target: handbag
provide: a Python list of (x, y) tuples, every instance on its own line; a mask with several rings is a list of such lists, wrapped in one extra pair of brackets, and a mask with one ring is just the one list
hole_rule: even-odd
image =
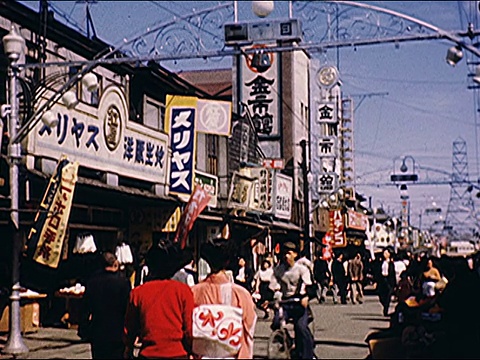
[(243, 336), (243, 309), (231, 305), (232, 291), (232, 283), (222, 284), (222, 304), (205, 304), (195, 307), (193, 311), (193, 325), (192, 330), (193, 340), (192, 347), (193, 353), (202, 357), (213, 358), (232, 358), (237, 356), (241, 346), (241, 340)]

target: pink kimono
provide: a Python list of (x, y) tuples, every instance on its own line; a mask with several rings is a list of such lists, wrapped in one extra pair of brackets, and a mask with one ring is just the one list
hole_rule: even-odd
[[(255, 306), (250, 293), (242, 287), (236, 284), (232, 284), (232, 296), (231, 305), (239, 307), (243, 309), (243, 336), (239, 353), (237, 359), (253, 359), (253, 338), (257, 317), (255, 311)], [(231, 281), (223, 271), (218, 273), (209, 275), (204, 281), (194, 286), (192, 290), (194, 297), (194, 302), (195, 306), (206, 304), (222, 304), (221, 285)]]

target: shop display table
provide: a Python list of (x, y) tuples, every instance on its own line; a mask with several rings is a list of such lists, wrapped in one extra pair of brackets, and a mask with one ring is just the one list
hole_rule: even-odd
[[(47, 294), (41, 294), (28, 290), (20, 293), (20, 307), (21, 305), (20, 312), (21, 320), (20, 318), (21, 332), (26, 333), (33, 332), (37, 331), (40, 325), (40, 307), (39, 300), (47, 297)], [(0, 322), (0, 332), (9, 332), (9, 326), (10, 306), (6, 306), (4, 310)]]
[(79, 323), (81, 307), (81, 301), (83, 297), (83, 292), (72, 292), (56, 291), (54, 295), (57, 297), (65, 299), (65, 313), (62, 318), (62, 322), (66, 323), (71, 328), (77, 328)]

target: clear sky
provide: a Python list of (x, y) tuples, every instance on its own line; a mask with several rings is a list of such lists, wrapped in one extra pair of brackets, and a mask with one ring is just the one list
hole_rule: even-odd
[[(356, 103), (355, 120), (355, 155), (357, 182), (357, 191), (372, 199), (372, 206), (377, 207), (381, 206), (393, 215), (399, 215), (400, 204), (399, 189), (390, 184), (390, 174), (400, 166), (400, 157), (409, 155), (414, 158), (420, 181), (444, 181), (452, 171), (452, 143), (458, 139), (466, 140), (470, 180), (476, 182), (479, 176), (477, 109), (474, 91), (468, 88), (472, 83), (468, 75), (473, 68), (466, 63), (479, 60), (465, 53), (464, 59), (454, 68), (445, 62), (446, 50), (454, 44), (445, 40), (429, 40), (391, 44), (373, 45), (343, 48), (338, 51), (332, 48), (320, 57), (324, 63), (338, 65), (345, 95), (351, 95)], [(164, 22), (191, 12), (225, 2), (203, 1), (91, 1), (90, 8), (97, 36), (110, 43), (117, 44), (143, 31), (152, 24)], [(406, 1), (400, 2), (374, 1), (368, 3), (408, 15), (450, 32), (466, 31), (469, 21), (476, 29), (479, 24), (477, 1)], [(413, 225), (419, 226), (419, 215), (433, 203), (442, 208), (442, 216), (446, 214), (450, 191), (449, 185), (409, 185), (411, 204), (411, 221)], [(86, 3), (79, 1), (50, 1), (64, 16), (85, 30), (86, 24)], [(268, 18), (288, 17), (288, 2), (275, 0), (275, 10)], [(252, 19), (250, 1), (239, 1), (239, 21)], [(439, 217), (424, 214), (422, 221), (422, 228)], [(21, 1), (38, 10), (39, 1)], [(229, 67), (229, 61), (206, 66)], [(387, 92), (389, 95), (374, 95)], [(183, 65), (179, 62), (175, 70)], [(217, 36), (224, 37), (221, 31)], [(55, 18), (62, 19), (57, 13)]]

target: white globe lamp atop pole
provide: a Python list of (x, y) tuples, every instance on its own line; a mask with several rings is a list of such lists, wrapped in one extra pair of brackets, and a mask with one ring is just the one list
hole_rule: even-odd
[(254, 14), (261, 18), (267, 17), (273, 10), (274, 8), (274, 1), (262, 1), (258, 0), (256, 1), (252, 1), (252, 10)]

